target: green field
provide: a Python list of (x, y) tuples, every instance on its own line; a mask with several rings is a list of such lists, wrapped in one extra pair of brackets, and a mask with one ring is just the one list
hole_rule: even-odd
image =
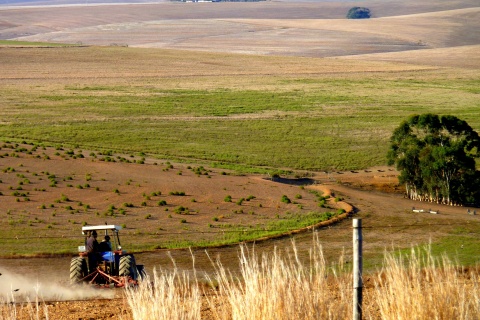
[[(332, 60), (251, 56), (237, 58), (246, 60), (244, 65), (233, 68), (235, 55), (188, 53), (176, 57), (173, 52), (125, 48), (52, 48), (44, 50), (32, 48), (36, 61), (27, 61), (27, 67), (11, 78), (5, 77), (0, 88), (0, 140), (43, 142), (49, 145), (73, 146), (93, 150), (112, 150), (125, 153), (142, 152), (158, 158), (203, 162), (215, 166), (232, 166), (237, 169), (267, 167), (300, 170), (357, 169), (384, 164), (390, 133), (403, 119), (414, 113), (452, 114), (467, 121), (474, 129), (480, 130), (479, 73), (467, 70), (424, 68), (400, 65)], [(0, 59), (12, 67), (28, 57), (15, 54), (15, 49), (9, 48), (8, 55)], [(108, 63), (96, 73), (76, 74), (83, 71), (75, 64)], [(28, 63), (40, 73), (28, 78)], [(139, 60), (137, 70), (131, 63)], [(120, 79), (115, 76), (128, 71)], [(56, 65), (50, 59), (59, 59)]]

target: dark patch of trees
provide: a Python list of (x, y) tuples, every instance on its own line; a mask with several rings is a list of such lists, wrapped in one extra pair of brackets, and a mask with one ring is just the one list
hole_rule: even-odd
[(400, 171), (399, 182), (405, 185), (407, 197), (414, 200), (427, 201), (451, 205), (479, 205), (480, 199), (480, 171), (476, 171), (476, 163), (475, 159), (480, 157), (480, 137), (466, 122), (450, 115), (440, 116), (432, 114), (424, 114), (422, 115), (413, 115), (401, 123), (394, 131), (391, 138), (391, 145), (387, 156), (389, 165), (395, 164), (396, 168)]
[(346, 17), (349, 19), (367, 19), (371, 17), (371, 14), (370, 9), (363, 7), (352, 7), (348, 12)]

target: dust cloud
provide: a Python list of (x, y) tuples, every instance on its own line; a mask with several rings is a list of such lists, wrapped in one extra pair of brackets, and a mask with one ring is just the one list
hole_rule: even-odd
[(38, 301), (55, 301), (78, 300), (82, 300), (100, 298), (105, 298), (109, 299), (114, 297), (114, 290), (98, 289), (82, 285), (78, 285), (74, 286), (67, 284), (58, 283), (47, 279), (36, 279), (27, 277), (13, 272), (4, 268), (0, 267), (0, 301), (13, 302)]

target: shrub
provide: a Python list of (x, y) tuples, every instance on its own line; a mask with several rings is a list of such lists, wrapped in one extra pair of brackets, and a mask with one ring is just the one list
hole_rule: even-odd
[(363, 7), (352, 7), (348, 12), (346, 16), (349, 19), (367, 19), (371, 17), (371, 14), (370, 9)]
[(291, 204), (291, 200), (287, 197), (289, 196), (283, 195), (281, 199), (281, 202), (289, 204), (290, 202)]
[(158, 202), (158, 206), (163, 206), (167, 205), (167, 202), (164, 200), (162, 200)]
[(227, 195), (224, 199), (225, 202), (232, 202), (232, 197), (229, 195)]
[(175, 208), (174, 211), (175, 213), (180, 214), (184, 213), (188, 213), (188, 208), (181, 206), (179, 206)]

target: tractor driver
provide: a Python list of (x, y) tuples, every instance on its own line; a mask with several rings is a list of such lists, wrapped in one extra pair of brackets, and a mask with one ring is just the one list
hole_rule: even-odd
[(101, 241), (99, 245), (99, 251), (101, 252), (112, 251), (112, 249), (110, 241), (110, 236), (106, 235), (105, 234), (104, 240)]
[(86, 243), (86, 250), (88, 254), (88, 258), (89, 272), (93, 272), (96, 268), (99, 260), (98, 253), (98, 247), (99, 245), (97, 239), (96, 241), (97, 235), (97, 233), (94, 229), (88, 236)]

